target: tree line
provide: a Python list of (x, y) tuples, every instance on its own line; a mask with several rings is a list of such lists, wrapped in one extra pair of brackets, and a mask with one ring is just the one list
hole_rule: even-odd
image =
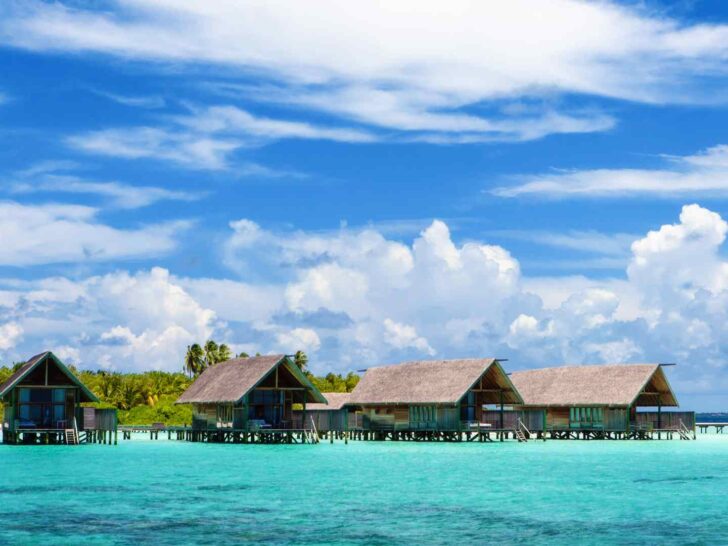
[[(181, 372), (150, 371), (138, 373), (124, 373), (101, 370), (95, 371), (79, 370), (73, 366), (68, 367), (100, 400), (98, 407), (115, 408), (119, 411), (119, 423), (124, 424), (147, 424), (162, 422), (171, 425), (189, 424), (191, 420), (191, 408), (187, 405), (173, 405), (177, 399), (206, 368), (234, 357), (227, 344), (218, 344), (213, 339), (201, 344), (188, 345)], [(297, 351), (293, 357), (295, 363), (321, 392), (351, 392), (361, 378), (352, 372), (345, 375), (330, 373), (323, 376), (316, 376), (307, 369), (308, 358), (304, 351)], [(24, 362), (0, 367), (0, 384), (7, 380)], [(235, 358), (248, 358), (247, 353), (238, 353)]]

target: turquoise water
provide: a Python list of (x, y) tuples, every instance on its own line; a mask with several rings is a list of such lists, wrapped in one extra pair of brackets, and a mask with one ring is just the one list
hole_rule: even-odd
[(624, 544), (728, 544), (728, 435), (701, 435), (697, 441), (629, 442), (546, 442), (479, 444), (421, 444), (360, 442), (296, 446), (209, 445), (137, 439), (114, 446), (0, 446), (0, 544), (231, 544), (245, 542), (265, 544), (451, 544), (455, 543)]

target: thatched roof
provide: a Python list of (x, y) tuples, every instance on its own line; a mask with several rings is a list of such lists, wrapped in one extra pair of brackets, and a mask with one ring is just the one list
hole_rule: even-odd
[(514, 372), (510, 376), (512, 381), (524, 399), (525, 405), (534, 406), (628, 406), (632, 405), (649, 406), (657, 405), (659, 399), (662, 406), (678, 406), (677, 400), (668, 383), (661, 366), (657, 364), (606, 364), (600, 365), (566, 366)]
[(330, 393), (322, 393), (328, 402), (328, 404), (312, 403), (314, 404), (307, 404), (306, 410), (319, 411), (337, 411), (343, 408), (343, 406), (347, 404), (351, 396), (351, 393), (332, 392)]
[(409, 362), (396, 365), (369, 368), (352, 393), (348, 403), (357, 405), (374, 404), (456, 404), (482, 377), (486, 387), (494, 389), (502, 389), (505, 403), (523, 403), (521, 398), (496, 359), (487, 359), (473, 359), (422, 361)]
[(180, 397), (175, 403), (179, 404), (192, 403), (235, 403), (240, 401), (246, 394), (257, 386), (272, 372), (279, 366), (284, 366), (295, 378), (300, 385), (306, 388), (307, 398), (313, 402), (326, 403), (326, 400), (316, 388), (292, 361), (284, 354), (232, 359), (206, 369)]
[(2, 398), (13, 389), (16, 385), (22, 385), (22, 380), (30, 374), (36, 367), (44, 362), (48, 359), (70, 379), (74, 384), (80, 388), (81, 394), (81, 402), (99, 402), (98, 398), (69, 370), (63, 362), (50, 351), (46, 351), (33, 356), (29, 359), (0, 386), (0, 398)]

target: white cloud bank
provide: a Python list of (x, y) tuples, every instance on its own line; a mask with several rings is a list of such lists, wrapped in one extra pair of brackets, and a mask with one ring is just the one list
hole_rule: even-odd
[(80, 263), (88, 261), (94, 262), (134, 258), (155, 257), (169, 252), (177, 246), (176, 234), (189, 227), (189, 223), (182, 221), (150, 225), (135, 229), (120, 229), (102, 223), (97, 220), (98, 209), (85, 206), (59, 204), (37, 205), (25, 205), (9, 201), (0, 202), (0, 266), (20, 266), (55, 263)]
[[(81, 5), (30, 1), (6, 3), (0, 10), (0, 38), (4, 43), (37, 51), (97, 52), (138, 61), (215, 65), (226, 68), (220, 91), (317, 110), (372, 128), (403, 132), (406, 138), (435, 142), (467, 142), (532, 139), (553, 133), (598, 131), (610, 128), (615, 120), (596, 110), (566, 108), (553, 97), (573, 94), (653, 103), (720, 101), (721, 95), (707, 96), (705, 80), (725, 78), (728, 53), (728, 25), (682, 21), (643, 7), (572, 0), (473, 2), (398, 1), (373, 4), (324, 0), (313, 2), (178, 2), (171, 0), (117, 0), (106, 3), (103, 10), (82, 9)], [(289, 136), (351, 139), (352, 130), (305, 127), (302, 123), (259, 119), (249, 115), (243, 122), (248, 130), (280, 131)], [(109, 150), (110, 137), (125, 140), (117, 133), (99, 133), (84, 145), (97, 150)], [(227, 141), (180, 142), (177, 147), (202, 148), (214, 156)], [(140, 128), (135, 135), (152, 144), (174, 140), (174, 135), (146, 134)], [(256, 89), (239, 85), (251, 73), (270, 82)], [(142, 149), (126, 138), (128, 157), (140, 156)], [(160, 150), (179, 159), (178, 152)]]
[(504, 248), (477, 242), (455, 243), (445, 223), (435, 221), (409, 244), (387, 239), (374, 229), (320, 233), (269, 231), (248, 220), (233, 222), (225, 259), (246, 281), (176, 278), (163, 268), (131, 274), (122, 272), (75, 281), (57, 278), (23, 282), (8, 280), (0, 282), (0, 303), (6, 310), (2, 336), (5, 355), (17, 355), (21, 347), (31, 351), (43, 346), (76, 347), (82, 365), (138, 369), (148, 368), (179, 369), (185, 346), (213, 335), (249, 352), (309, 350), (313, 370), (348, 370), (408, 358), (476, 356), (509, 357), (512, 369), (569, 362), (642, 361), (676, 361), (681, 364), (671, 374), (676, 387), (689, 398), (701, 394), (703, 407), (725, 405), (728, 388), (728, 262), (721, 256), (728, 225), (718, 214), (694, 204), (683, 207), (678, 223), (665, 225), (634, 242), (624, 280), (524, 279), (517, 260)]

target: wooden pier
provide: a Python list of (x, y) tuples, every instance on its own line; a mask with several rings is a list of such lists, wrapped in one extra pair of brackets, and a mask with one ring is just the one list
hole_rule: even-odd
[(728, 429), (728, 422), (704, 422), (702, 423), (696, 423), (696, 427), (700, 430), (701, 433), (708, 433), (711, 427), (715, 428), (716, 433), (723, 434), (724, 430)]

